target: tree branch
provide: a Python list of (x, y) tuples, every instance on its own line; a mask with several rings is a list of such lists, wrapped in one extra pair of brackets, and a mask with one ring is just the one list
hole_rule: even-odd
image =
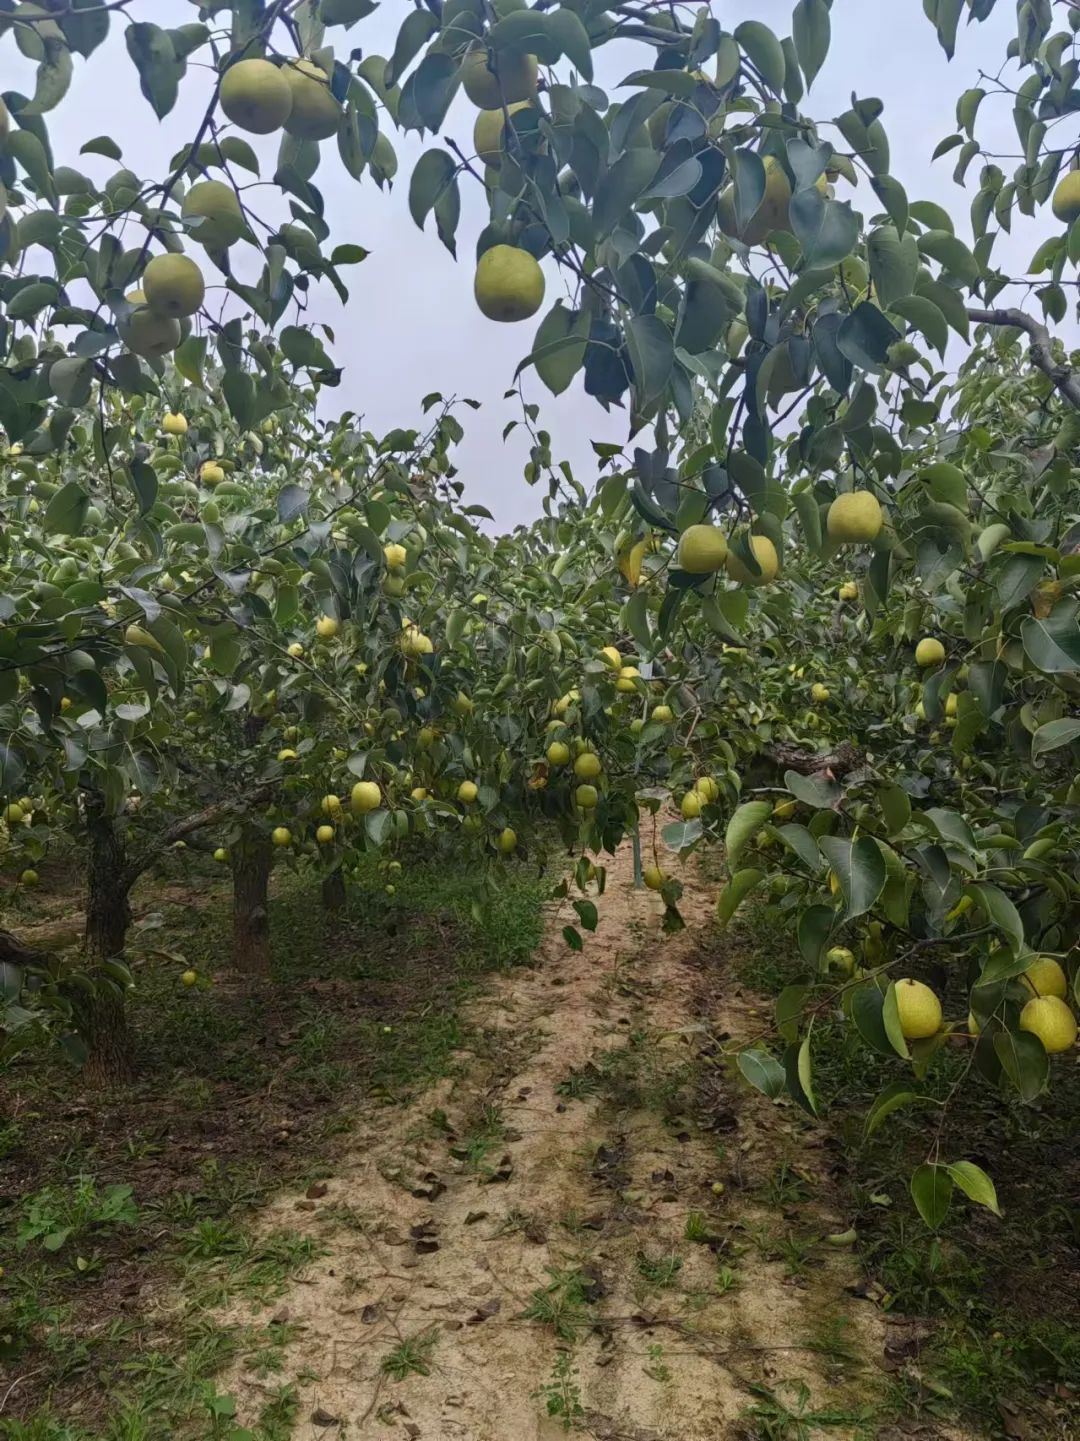
[(1080, 411), (1080, 376), (1069, 367), (1057, 363), (1053, 357), (1051, 335), (1046, 325), (1021, 310), (1013, 308), (988, 310), (969, 307), (967, 311), (969, 318), (977, 323), (1016, 328), (1026, 333), (1030, 341), (1029, 356), (1032, 364), (1044, 373), (1062, 396), (1076, 409)]
[(157, 855), (169, 846), (191, 834), (232, 816), (239, 810), (264, 799), (271, 794), (274, 788), (274, 782), (268, 782), (242, 798), (231, 798), (214, 803), (172, 824), (151, 842), (144, 847), (134, 859), (129, 862), (124, 871), (124, 884), (129, 891), (142, 873), (150, 866)]

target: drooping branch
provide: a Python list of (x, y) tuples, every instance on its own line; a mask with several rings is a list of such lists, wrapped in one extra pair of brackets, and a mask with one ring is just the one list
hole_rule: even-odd
[(1053, 356), (1051, 336), (1047, 326), (1032, 316), (1016, 308), (990, 309), (968, 308), (967, 313), (970, 319), (978, 323), (1019, 329), (1027, 334), (1030, 341), (1029, 356), (1032, 364), (1044, 373), (1062, 396), (1075, 408), (1080, 410), (1080, 376), (1071, 367), (1058, 363)]
[(173, 823), (141, 850), (129, 863), (125, 869), (124, 879), (128, 890), (151, 864), (159, 853), (195, 832), (235, 816), (241, 810), (266, 798), (273, 791), (273, 784), (269, 783), (258, 788), (242, 799), (232, 797), (212, 804)]

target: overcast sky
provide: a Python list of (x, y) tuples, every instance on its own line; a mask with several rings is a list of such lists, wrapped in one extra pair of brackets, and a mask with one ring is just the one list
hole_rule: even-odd
[[(438, 140), (401, 134), (390, 126), (401, 167), (392, 193), (380, 192), (368, 177), (356, 184), (342, 168), (333, 142), (326, 142), (315, 182), (323, 190), (333, 240), (356, 242), (372, 252), (365, 262), (344, 272), (352, 297), (345, 312), (329, 284), (321, 286), (311, 312), (335, 328), (333, 355), (346, 371), (340, 389), (328, 393), (322, 410), (356, 409), (375, 432), (420, 424), (419, 400), (431, 390), (482, 400), (480, 412), (461, 411), (468, 436), (458, 452), (468, 500), (488, 505), (502, 529), (537, 515), (542, 495), (521, 478), (528, 443), (521, 429), (502, 442), (503, 425), (521, 414), (516, 400), (503, 400), (519, 360), (529, 352), (536, 322), (496, 325), (480, 315), (471, 296), (475, 241), (487, 217), (481, 187), (464, 177), (457, 264), (432, 233), (419, 233), (407, 210), (408, 178), (417, 155)], [(935, 199), (955, 214), (958, 233), (970, 239), (967, 209), (978, 182), (978, 164), (972, 165), (966, 194), (951, 183), (954, 155), (929, 164), (936, 143), (955, 128), (955, 98), (984, 71), (997, 72), (1016, 21), (1004, 3), (991, 21), (962, 30), (956, 59), (948, 65), (918, 0), (833, 0), (831, 54), (802, 109), (821, 123), (849, 108), (852, 93), (881, 97), (892, 151), (892, 171), (913, 199)], [(143, 177), (161, 175), (169, 158), (193, 132), (205, 105), (209, 73), (192, 67), (175, 111), (161, 125), (140, 93), (118, 16), (109, 40), (88, 62), (76, 60), (76, 78), (66, 100), (47, 117), (57, 162), (73, 164), (102, 180), (115, 168), (101, 157), (78, 158), (79, 147), (90, 137), (108, 132), (123, 146), (125, 163)], [(555, 401), (533, 376), (526, 387), (553, 439), (554, 457), (567, 459), (590, 490), (598, 472), (589, 440), (626, 440), (626, 412), (606, 413), (580, 390), (580, 376), (570, 392)], [(380, 10), (348, 32), (334, 30), (343, 59), (353, 45), (389, 56), (398, 28), (413, 6), (402, 0), (383, 0)], [(781, 35), (788, 34), (793, 0), (727, 0), (714, 9), (728, 31), (748, 17), (763, 20)], [(1017, 146), (1008, 99), (984, 102), (979, 133), (988, 149), (1014, 154)], [(993, 257), (1020, 275), (1048, 225), (1019, 219), (1012, 237), (1004, 237)], [(618, 81), (643, 63), (639, 48), (623, 44), (598, 51), (598, 82), (619, 99)], [(130, 15), (166, 26), (190, 22), (196, 14), (194, 0), (133, 0)], [(460, 93), (443, 129), (471, 152), (472, 105)], [(16, 74), (10, 37), (5, 42), (5, 87), (32, 92), (32, 73)], [(864, 182), (854, 194), (842, 184), (839, 195), (870, 214), (880, 208)], [(549, 263), (547, 306), (564, 288), (556, 268)], [(273, 172), (274, 143), (259, 143), (266, 177)], [(822, 134), (844, 146), (837, 130), (823, 125)], [(1009, 174), (1016, 160), (1000, 162)]]

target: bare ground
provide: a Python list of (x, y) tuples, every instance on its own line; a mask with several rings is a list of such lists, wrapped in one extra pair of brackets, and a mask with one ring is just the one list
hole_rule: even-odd
[[(579, 954), (567, 948), (561, 929), (576, 919), (569, 900), (553, 907), (534, 968), (495, 978), (471, 1008), (471, 1019), (499, 1040), (483, 1059), (462, 1056), (461, 1074), (410, 1103), (359, 1119), (355, 1145), (327, 1183), (280, 1197), (261, 1219), (268, 1230), (286, 1225), (317, 1235), (327, 1249), (277, 1304), (229, 1320), (291, 1323), (285, 1370), (301, 1395), (296, 1437), (406, 1437), (437, 1441), (538, 1441), (574, 1430), (602, 1441), (725, 1441), (804, 1432), (758, 1429), (746, 1409), (782, 1403), (837, 1438), (954, 1435), (923, 1427), (901, 1432), (879, 1418), (891, 1328), (874, 1305), (858, 1296), (862, 1279), (850, 1250), (823, 1239), (848, 1228), (830, 1190), (828, 1137), (789, 1105), (774, 1105), (710, 1062), (710, 1036), (748, 1040), (762, 1027), (767, 1003), (724, 981), (724, 957), (710, 926), (714, 893), (689, 867), (684, 877), (686, 931), (665, 937), (659, 898), (633, 888), (629, 847), (610, 866), (597, 929)], [(255, 1416), (270, 1384), (242, 1372), (222, 1383), (239, 1397), (241, 1418)]]

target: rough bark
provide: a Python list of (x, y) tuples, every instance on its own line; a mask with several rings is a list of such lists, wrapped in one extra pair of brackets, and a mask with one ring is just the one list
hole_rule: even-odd
[(321, 884), (321, 890), (322, 902), (324, 910), (331, 913), (340, 911), (346, 906), (347, 896), (343, 871), (338, 866), (324, 878)]
[(236, 969), (247, 974), (268, 975), (270, 970), (270, 949), (268, 887), (271, 864), (271, 842), (263, 827), (244, 826), (231, 849), (231, 865), (233, 881), (233, 925), (232, 960)]
[[(124, 840), (115, 818), (106, 815), (100, 801), (91, 798), (87, 807), (88, 859), (88, 891), (84, 947), (90, 964), (122, 958), (130, 918)], [(93, 996), (80, 997), (75, 1004), (77, 1028), (87, 1048), (85, 1075), (92, 1084), (103, 1087), (126, 1084), (134, 1075), (133, 1042), (126, 1015), (124, 996), (106, 980), (95, 977), (97, 989)]]

